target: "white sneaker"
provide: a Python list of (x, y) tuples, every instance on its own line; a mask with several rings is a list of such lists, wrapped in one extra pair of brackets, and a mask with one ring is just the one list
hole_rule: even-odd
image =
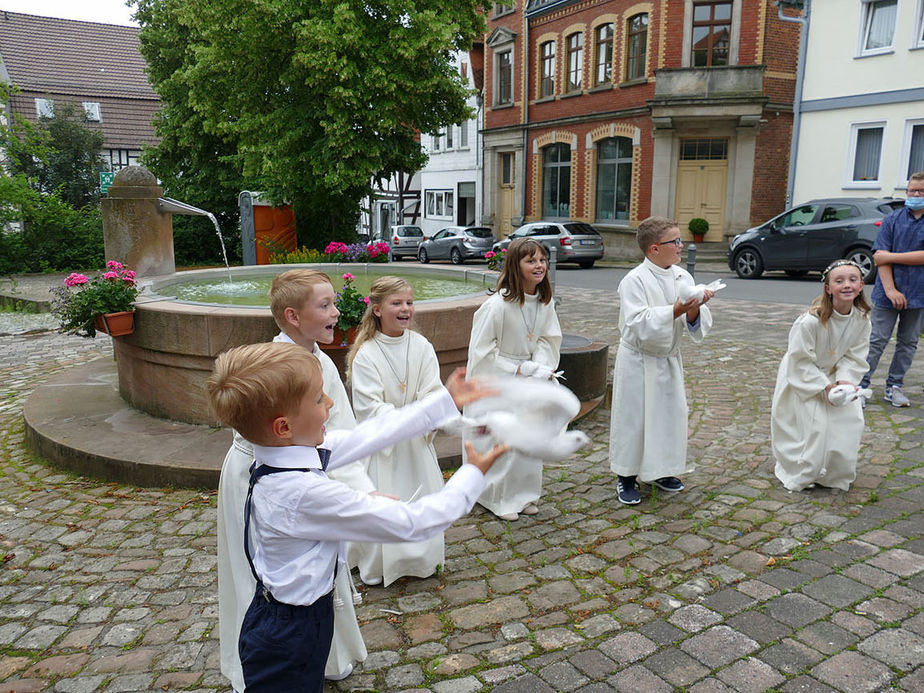
[(893, 386), (886, 388), (884, 396), (885, 400), (890, 402), (895, 407), (906, 407), (910, 406), (910, 400), (903, 394), (901, 386)]
[(332, 681), (340, 681), (347, 678), (353, 672), (354, 668), (353, 664), (349, 663), (344, 671), (334, 675), (325, 675), (325, 679)]
[(521, 514), (528, 515), (536, 515), (539, 511), (538, 507), (533, 503), (528, 503), (520, 512)]

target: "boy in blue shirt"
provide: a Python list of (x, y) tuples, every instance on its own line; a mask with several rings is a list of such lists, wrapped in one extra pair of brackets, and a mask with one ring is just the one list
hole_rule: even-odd
[(408, 504), (359, 492), (327, 477), (326, 471), (349, 463), (403, 440), (420, 436), (458, 416), (459, 407), (494, 393), (456, 371), (447, 381), (446, 388), (408, 406), (365, 421), (354, 429), (326, 432), (325, 425), (332, 402), (323, 391), (321, 369), (316, 357), (295, 344), (273, 343), (238, 347), (219, 356), (207, 385), (209, 399), (220, 421), (253, 443), (255, 463), (245, 509), (245, 549), (258, 586), (241, 628), (239, 647), (246, 688), (250, 693), (322, 692), (324, 671), (333, 632), (332, 588), (337, 569), (346, 569), (340, 556), (342, 541), (404, 542), (422, 540), (444, 530), (456, 519), (469, 511), (484, 488), (484, 474), (508, 447), (499, 446), (482, 456), (467, 444), (468, 460), (439, 492)]

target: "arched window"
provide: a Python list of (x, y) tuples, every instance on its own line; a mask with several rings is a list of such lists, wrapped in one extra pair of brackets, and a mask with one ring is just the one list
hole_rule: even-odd
[(611, 82), (612, 74), (613, 50), (613, 23), (607, 23), (596, 28), (595, 35), (595, 63), (596, 67), (595, 82), (597, 85)]
[(582, 89), (583, 44), (583, 33), (576, 33), (568, 36), (568, 80), (567, 91), (570, 92)]
[(629, 204), (631, 188), (633, 147), (631, 139), (626, 137), (606, 138), (598, 143), (596, 181), (596, 220), (627, 220), (629, 216)]
[(645, 70), (647, 43), (648, 19), (648, 13), (640, 13), (628, 19), (627, 34), (627, 64), (626, 81), (645, 78)]
[(540, 79), (540, 90), (539, 97), (542, 98), (552, 96), (554, 92), (555, 68), (555, 41), (550, 41), (542, 44), (540, 48), (541, 52)]
[(571, 151), (569, 145), (557, 142), (543, 149), (543, 176), (542, 217), (547, 218), (570, 218), (570, 191)]

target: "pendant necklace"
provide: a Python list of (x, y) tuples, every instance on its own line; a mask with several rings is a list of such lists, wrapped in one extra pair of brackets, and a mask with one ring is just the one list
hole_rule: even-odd
[(398, 382), (398, 385), (402, 393), (406, 393), (409, 370), (409, 349), (410, 339), (407, 335), (405, 347), (405, 373), (403, 379), (399, 376), (386, 351), (377, 339), (373, 340), (382, 354), (389, 368)]
[(538, 304), (536, 307), (536, 313), (533, 318), (532, 325), (531, 327), (527, 321), (524, 308), (525, 308), (525, 304), (520, 306), (520, 314), (527, 332), (528, 340), (531, 341), (534, 339), (534, 332), (536, 323), (538, 319)]

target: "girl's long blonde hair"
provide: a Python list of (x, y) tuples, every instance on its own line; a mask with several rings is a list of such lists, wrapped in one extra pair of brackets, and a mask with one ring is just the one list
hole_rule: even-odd
[(357, 336), (347, 355), (347, 381), (352, 378), (352, 363), (360, 347), (367, 341), (373, 338), (376, 332), (381, 330), (381, 319), (373, 313), (373, 306), (379, 306), (391, 295), (406, 292), (414, 293), (411, 286), (404, 278), (388, 275), (377, 279), (370, 285), (369, 300), (358, 329)]
[[(822, 326), (826, 326), (834, 310), (832, 295), (824, 290), (821, 295), (814, 299), (808, 312), (817, 317)], [(863, 271), (855, 262), (848, 260), (836, 260), (825, 269), (822, 275), (823, 284), (826, 288), (829, 284), (829, 277), (832, 270), (841, 267), (847, 266), (856, 268), (860, 275), (862, 281)], [(864, 316), (868, 316), (872, 308), (866, 299), (865, 294), (862, 290), (853, 301), (853, 306), (861, 311)]]
[[(493, 292), (500, 292), (504, 301), (517, 302), (522, 306), (525, 301), (525, 293), (523, 288), (520, 267), (521, 259), (539, 253), (548, 260), (548, 252), (544, 245), (532, 238), (519, 238), (511, 242), (507, 250), (502, 271), (495, 288)], [(547, 305), (552, 297), (552, 289), (547, 270), (543, 279), (538, 285), (536, 290), (540, 302)]]

